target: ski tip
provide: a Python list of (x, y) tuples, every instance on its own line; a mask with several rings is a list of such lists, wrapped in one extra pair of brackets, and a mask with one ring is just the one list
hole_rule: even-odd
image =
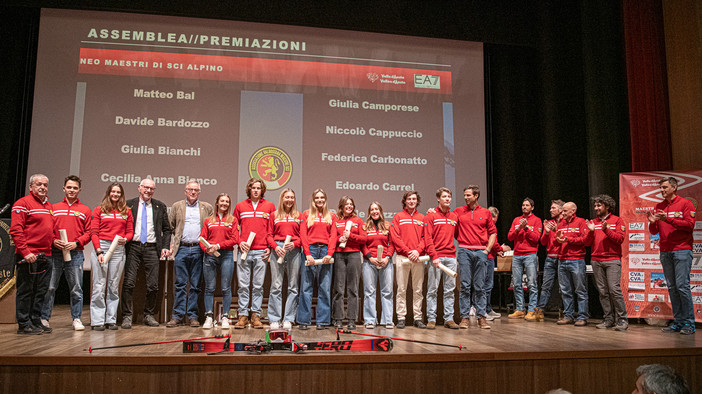
[(463, 348), (462, 345), (459, 344), (458, 347), (458, 348), (460, 352)]
[(90, 354), (91, 352), (92, 354), (93, 349), (91, 345), (88, 350)]

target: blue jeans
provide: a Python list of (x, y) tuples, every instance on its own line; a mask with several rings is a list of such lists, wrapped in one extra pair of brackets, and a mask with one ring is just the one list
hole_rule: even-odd
[[(91, 326), (100, 326), (108, 323), (112, 324), (116, 323), (116, 314), (119, 301), (119, 286), (123, 274), (126, 258), (124, 245), (118, 245), (115, 250), (109, 261), (104, 264), (98, 262), (97, 255), (93, 252), (91, 256), (92, 286), (91, 303), (90, 307), (91, 321)], [(110, 248), (112, 241), (100, 240), (100, 246), (101, 250), (106, 251)]]
[(675, 322), (682, 325), (686, 324), (690, 324), (694, 326), (694, 311), (691, 293), (690, 282), (690, 274), (692, 262), (692, 250), (679, 250), (668, 252), (660, 252), (660, 258), (667, 284)]
[(532, 313), (538, 302), (537, 271), (538, 261), (536, 253), (527, 255), (514, 255), (512, 266), (512, 285), (514, 290), (515, 302), (515, 309), (521, 311), (525, 311), (522, 283), (523, 272), (526, 272), (529, 295), (528, 311)]
[(212, 314), (214, 307), (214, 293), (216, 286), (217, 269), (221, 270), (221, 287), (223, 295), (222, 304), (223, 302), (223, 316), (228, 316), (231, 305), (232, 292), (231, 287), (234, 269), (233, 250), (219, 250), (220, 258), (213, 255), (206, 254), (204, 259), (203, 270), (205, 285), (204, 301), (206, 314)]
[(473, 305), (476, 309), (476, 315), (478, 318), (487, 316), (486, 305), (487, 301), (486, 294), (486, 280), (488, 268), (488, 255), (482, 250), (459, 248), (457, 255), (461, 285), (459, 297), (460, 312), (461, 318), (469, 318), (471, 303), (471, 289), (473, 293)]
[[(316, 315), (316, 321), (317, 325), (329, 325), (331, 317), (331, 290), (332, 268), (331, 264), (306, 266), (304, 259), (301, 259), (300, 271), (301, 269), (300, 286), (302, 292), (300, 298), (297, 319), (298, 323), (307, 325), (311, 324), (313, 287), (316, 279), (318, 287), (318, 291)], [(320, 259), (327, 255), (327, 245), (323, 244), (314, 244), (310, 246), (310, 254), (315, 259)]]
[(393, 272), (394, 272), (392, 260), (390, 259), (385, 267), (379, 268), (367, 260), (364, 261), (362, 270), (364, 289), (363, 315), (365, 324), (377, 324), (376, 297), (376, 283), (380, 283), (382, 315), (380, 322), (381, 326), (393, 322)]
[[(278, 255), (274, 252), (271, 253), (270, 265), (271, 271), (271, 283), (268, 304), (268, 317), (270, 322), (281, 322), (282, 310), (282, 289), (284, 273), (287, 269), (288, 275), (287, 299), (285, 305), (285, 314), (283, 320), (285, 322), (294, 322), (298, 307), (299, 272), (302, 253), (301, 248), (297, 247), (290, 250), (286, 253), (282, 264), (278, 264)], [(276, 241), (279, 247), (283, 247), (284, 241)]]
[(555, 279), (558, 273), (558, 261), (557, 257), (546, 257), (544, 264), (541, 292), (538, 300), (537, 308), (544, 309), (548, 303)]
[[(262, 311), (263, 291), (266, 269), (266, 262), (261, 258), (265, 251), (264, 249), (249, 250), (244, 261), (241, 258), (241, 250), (238, 255), (236, 268), (238, 280), (238, 312), (239, 316), (249, 316), (249, 311), (260, 316)], [(249, 309), (249, 290), (251, 284), (251, 306)]]
[[(427, 292), (427, 320), (436, 322), (437, 312), (437, 292), (440, 281), (443, 275), (444, 283), (443, 290), (444, 322), (454, 320), (454, 292), (456, 285), (456, 279), (448, 275), (429, 262)], [(446, 267), (455, 271), (457, 268), (456, 258), (450, 257), (439, 257), (440, 260)], [(463, 295), (461, 292), (461, 301)]]
[(174, 260), (175, 283), (174, 288), (174, 303), (173, 307), (172, 318), (180, 320), (187, 314), (188, 319), (198, 319), (198, 298), (200, 290), (199, 285), (203, 269), (203, 252), (199, 245), (191, 246), (184, 246), (180, 245)]
[(574, 319), (575, 314), (574, 307), (574, 293), (577, 298), (578, 320), (587, 320), (589, 316), (588, 311), (588, 294), (586, 282), (586, 264), (584, 259), (578, 260), (559, 260), (559, 282), (562, 295), (564, 310), (564, 316), (570, 319)]
[(485, 280), (486, 314), (492, 312), (493, 310), (491, 302), (491, 294), (494, 286), (495, 266), (495, 259), (488, 258)]
[(51, 279), (44, 300), (44, 305), (42, 309), (41, 318), (48, 321), (51, 316), (55, 298), (55, 292), (58, 286), (63, 271), (70, 289), (70, 303), (72, 319), (80, 319), (82, 314), (83, 294), (82, 287), (84, 255), (83, 250), (74, 249), (70, 251), (71, 255), (71, 261), (64, 262), (62, 250), (53, 249), (50, 260), (52, 265)]

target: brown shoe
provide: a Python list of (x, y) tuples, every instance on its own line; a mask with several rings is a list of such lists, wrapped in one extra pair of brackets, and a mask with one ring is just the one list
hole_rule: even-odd
[(247, 327), (249, 321), (248, 316), (244, 315), (240, 315), (242, 316), (239, 316), (238, 321), (234, 326), (235, 329), (243, 329)]
[(577, 319), (575, 323), (574, 322), (574, 326), (579, 327), (583, 327), (587, 326), (587, 320), (583, 319)]
[(459, 325), (459, 328), (464, 329), (468, 329), (470, 324), (470, 322), (468, 318), (462, 318), (462, 319)]
[(182, 319), (180, 319), (172, 318), (171, 320), (167, 322), (166, 326), (167, 328), (171, 328), (179, 326), (183, 324), (183, 323)]
[(559, 325), (569, 325), (574, 323), (573, 319), (565, 317), (564, 317), (555, 322)]
[(428, 321), (427, 325), (426, 326), (427, 329), (435, 329), (436, 327), (436, 322), (434, 321)]
[(260, 319), (259, 315), (254, 313), (253, 315), (252, 313), (251, 323), (253, 328), (257, 329), (261, 329), (265, 327), (264, 326), (260, 320)]
[(478, 327), (482, 329), (491, 329), (491, 327), (487, 321), (485, 317), (482, 317), (478, 319)]
[(453, 320), (449, 320), (444, 323), (444, 327), (446, 328), (453, 329), (459, 329), (459, 327)]
[(524, 318), (526, 314), (524, 311), (519, 310), (515, 310), (515, 312), (509, 315), (508, 316), (509, 319), (517, 319)]
[(523, 318), (527, 321), (533, 322), (536, 321), (536, 316), (535, 312), (531, 311), (527, 313), (527, 315)]
[(189, 321), (189, 326), (195, 328), (200, 327), (200, 323), (199, 323), (198, 319), (194, 318), (191, 318)]
[(536, 319), (535, 321), (539, 322), (543, 322), (544, 320), (544, 313), (543, 309), (539, 308), (535, 308), (534, 312), (535, 314)]

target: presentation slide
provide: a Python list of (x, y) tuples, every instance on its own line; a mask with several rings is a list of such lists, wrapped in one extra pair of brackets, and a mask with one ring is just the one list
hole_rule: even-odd
[(118, 182), (125, 187), (127, 198), (136, 197), (139, 181), (149, 177), (157, 183), (155, 197), (169, 205), (182, 198), (187, 179), (197, 179), (202, 185), (201, 199), (212, 202), (217, 194), (227, 192), (236, 201), (245, 198), (245, 184), (252, 177), (264, 179), (268, 190), (265, 197), (277, 204), (281, 189), (292, 188), (297, 194), (299, 210), (308, 208), (313, 190), (325, 189), (333, 210), (343, 194), (353, 197), (360, 212), (364, 214), (370, 202), (380, 201), (388, 217), (400, 210), (403, 191), (417, 189), (423, 197), (422, 210), (436, 205), (435, 190), (443, 185), (454, 191), (454, 204), (463, 205), (462, 190), (468, 183), (485, 187), (486, 173), (483, 44), (479, 43), (290, 26), (133, 14), (43, 9), (41, 15), (28, 173), (45, 173), (50, 179), (50, 200), (60, 201), (62, 178), (73, 173), (83, 179), (81, 200), (91, 207), (99, 204), (109, 183)]

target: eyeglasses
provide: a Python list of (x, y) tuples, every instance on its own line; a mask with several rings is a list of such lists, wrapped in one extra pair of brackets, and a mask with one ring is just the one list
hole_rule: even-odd
[(155, 187), (141, 186), (139, 186), (139, 187), (144, 189), (148, 191), (154, 191), (155, 189)]
[(186, 191), (189, 192), (198, 192), (199, 194), (200, 190), (200, 189), (186, 188)]

